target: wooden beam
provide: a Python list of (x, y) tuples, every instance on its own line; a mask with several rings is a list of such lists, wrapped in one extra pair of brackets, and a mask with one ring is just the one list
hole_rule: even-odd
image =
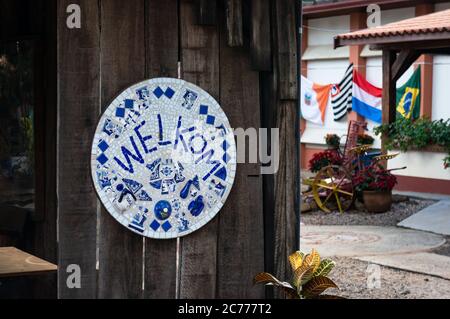
[(385, 48), (389, 47), (392, 49), (394, 48), (407, 46), (412, 47), (411, 44), (413, 42), (421, 42), (422, 45), (427, 47), (434, 42), (444, 41), (442, 43), (443, 46), (448, 45), (450, 38), (450, 32), (441, 32), (439, 33), (411, 34), (405, 35), (398, 35), (378, 37), (363, 38), (347, 39), (339, 38), (335, 38), (334, 43), (335, 48), (343, 46), (368, 44), (376, 46), (377, 49)]
[[(433, 94), (432, 90), (433, 86), (433, 56), (429, 54), (424, 54), (419, 58), (417, 62), (421, 67), (421, 83), (420, 106), (421, 104), (420, 116), (423, 117), (431, 118), (432, 114), (432, 104)], [(420, 16), (428, 14), (433, 13), (435, 9), (434, 3), (424, 3), (416, 6), (415, 11), (416, 16)]]
[(420, 51), (414, 50), (404, 50), (399, 53), (392, 66), (392, 81), (396, 82), (410, 67), (420, 56), (421, 55)]

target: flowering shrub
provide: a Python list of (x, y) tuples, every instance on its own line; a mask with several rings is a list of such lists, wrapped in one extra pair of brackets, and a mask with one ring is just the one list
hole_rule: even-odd
[(372, 145), (374, 142), (374, 138), (372, 136), (365, 134), (359, 134), (357, 138), (357, 143), (360, 145)]
[(394, 188), (397, 183), (397, 178), (387, 170), (380, 165), (375, 164), (368, 167), (356, 173), (353, 179), (353, 182), (356, 190), (360, 192), (365, 191), (390, 191)]
[(327, 134), (325, 138), (326, 144), (330, 147), (334, 149), (335, 149), (339, 148), (341, 139), (338, 135), (334, 134)]
[(342, 165), (343, 161), (342, 157), (338, 152), (337, 150), (326, 150), (326, 151), (315, 153), (313, 157), (309, 162), (309, 168), (311, 172), (315, 173), (319, 171), (324, 167), (328, 166), (329, 165)]

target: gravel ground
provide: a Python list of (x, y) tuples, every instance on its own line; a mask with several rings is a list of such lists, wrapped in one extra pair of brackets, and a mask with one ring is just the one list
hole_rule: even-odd
[[(340, 287), (340, 291), (333, 290), (327, 291), (350, 299), (450, 299), (450, 281), (436, 277), (380, 266), (381, 274), (381, 287), (369, 289), (367, 283), (369, 274), (367, 262), (343, 257), (332, 258), (338, 263), (330, 276)], [(432, 200), (410, 199), (411, 200), (393, 203), (391, 211), (380, 214), (372, 214), (365, 211), (362, 204), (357, 203), (357, 209), (341, 214), (339, 212), (325, 213), (321, 211), (314, 211), (302, 213), (301, 222), (307, 225), (362, 225), (385, 226), (395, 226), (403, 220), (436, 202)], [(433, 251), (438, 254), (450, 256), (450, 235), (447, 239), (447, 243)]]
[(357, 202), (356, 206), (360, 210), (352, 210), (342, 214), (338, 212), (326, 213), (318, 211), (305, 212), (301, 214), (301, 222), (307, 225), (361, 225), (384, 226), (396, 226), (399, 222), (416, 213), (426, 207), (436, 202), (435, 201), (429, 200), (412, 199), (402, 202), (393, 203), (391, 210), (385, 213), (377, 214), (369, 213), (364, 210), (363, 205)]
[(377, 288), (369, 289), (367, 284), (369, 275), (374, 274), (372, 270), (369, 274), (367, 262), (346, 258), (338, 257), (340, 258), (333, 258), (337, 264), (330, 275), (339, 287), (341, 291), (333, 290), (326, 291), (351, 299), (450, 299), (450, 281), (435, 277), (380, 266), (380, 271), (381, 287)]

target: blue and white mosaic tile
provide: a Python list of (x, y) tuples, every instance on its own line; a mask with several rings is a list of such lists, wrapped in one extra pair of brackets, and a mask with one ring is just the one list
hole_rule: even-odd
[(200, 228), (210, 221), (221, 209), (228, 196), (234, 181), (236, 170), (236, 147), (232, 130), (225, 114), (219, 105), (207, 92), (196, 86), (183, 80), (168, 78), (155, 78), (132, 86), (120, 94), (107, 108), (100, 120), (93, 141), (91, 162), (92, 176), (96, 190), (101, 201), (107, 210), (116, 220), (129, 229), (143, 236), (160, 239), (166, 239), (184, 236)]

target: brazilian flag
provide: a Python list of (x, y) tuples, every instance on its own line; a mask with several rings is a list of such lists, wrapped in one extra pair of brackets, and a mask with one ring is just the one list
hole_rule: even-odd
[(397, 89), (396, 97), (397, 109), (397, 118), (402, 117), (409, 119), (416, 119), (420, 117), (420, 100), (421, 90), (420, 86), (421, 82), (421, 70), (420, 66), (419, 66), (407, 83), (400, 88)]

